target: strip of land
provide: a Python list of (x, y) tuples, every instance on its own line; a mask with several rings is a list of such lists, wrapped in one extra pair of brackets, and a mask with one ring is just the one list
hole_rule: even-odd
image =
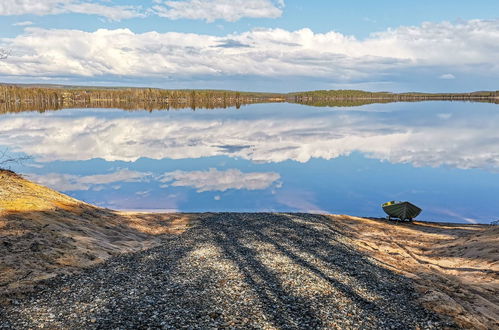
[(465, 93), (406, 93), (372, 92), (357, 90), (323, 90), (302, 92), (284, 93), (247, 92), (224, 90), (171, 90), (152, 88), (104, 88), (73, 86), (31, 85), (16, 85), (0, 84), (0, 113), (55, 110), (67, 108), (82, 108), (86, 107), (101, 108), (120, 108), (130, 110), (140, 109), (153, 110), (189, 108), (194, 109), (202, 108), (208, 109), (234, 107), (238, 108), (244, 105), (259, 103), (271, 103), (280, 102), (297, 103), (312, 106), (347, 107), (378, 103), (403, 102), (438, 101), (461, 101), (499, 103), (499, 91), (480, 91)]
[(268, 213), (240, 214), (235, 213), (171, 214), (125, 213), (95, 207), (33, 183), (12, 172), (0, 170), (0, 327), (100, 327), (144, 325), (163, 327), (197, 326), (282, 328), (289, 327), (439, 328), (457, 326), (464, 328), (492, 329), (499, 326), (499, 227), (492, 226), (417, 222), (406, 224), (342, 215), (323, 215)]

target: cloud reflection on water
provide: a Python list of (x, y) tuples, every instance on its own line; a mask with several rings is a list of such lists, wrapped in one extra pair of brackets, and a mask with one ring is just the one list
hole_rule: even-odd
[(115, 188), (119, 189), (120, 186), (112, 185), (110, 184), (121, 182), (140, 182), (152, 174), (150, 172), (146, 173), (142, 172), (133, 171), (126, 169), (122, 169), (112, 173), (85, 176), (56, 173), (49, 173), (41, 175), (35, 174), (27, 174), (30, 180), (49, 187), (56, 190), (63, 191), (83, 191), (91, 189), (96, 190), (102, 190), (104, 185), (110, 185)]
[(279, 173), (270, 172), (258, 172), (244, 173), (236, 169), (231, 169), (224, 171), (219, 171), (213, 167), (206, 171), (183, 171), (179, 170), (166, 173), (161, 177), (160, 181), (170, 185), (180, 187), (184, 186), (196, 188), (197, 192), (214, 191), (225, 191), (229, 189), (236, 189), (259, 190), (265, 189), (269, 187), (274, 183), (279, 186), (276, 182), (280, 177)]
[(331, 159), (357, 152), (364, 153), (369, 157), (394, 163), (407, 163), (417, 166), (447, 166), (464, 169), (470, 168), (499, 169), (499, 131), (496, 124), (499, 120), (499, 111), (482, 116), (473, 111), (466, 113), (439, 112), (427, 117), (425, 113), (420, 117), (412, 113), (395, 113), (391, 116), (384, 112), (332, 111), (299, 108), (295, 105), (283, 105), (290, 108), (289, 116), (282, 111), (277, 114), (256, 112), (252, 113), (251, 107), (238, 114), (224, 112), (214, 116), (207, 112), (189, 112), (131, 115), (105, 117), (81, 111), (73, 116), (52, 114), (48, 117), (36, 115), (0, 116), (0, 144), (35, 157), (38, 162), (50, 162), (58, 160), (74, 161), (100, 158), (110, 161), (135, 161), (142, 157), (157, 159), (191, 159), (224, 155), (229, 157), (246, 159), (257, 163), (280, 162), (292, 160), (304, 163), (313, 158)]
[(272, 104), (252, 105), (240, 110), (233, 109), (189, 111), (129, 112), (105, 109), (78, 109), (49, 112), (0, 115), (0, 148), (34, 157), (35, 161), (22, 171), (32, 173), (29, 178), (88, 202), (119, 209), (152, 209), (189, 211), (293, 211), (341, 213), (369, 216), (383, 216), (379, 203), (394, 199), (410, 200), (423, 207), (423, 218), (429, 220), (490, 222), (489, 217), (496, 217), (499, 192), (499, 132), (496, 128), (499, 118), (496, 105), (446, 102), (382, 104), (348, 108), (316, 108), (293, 104)]

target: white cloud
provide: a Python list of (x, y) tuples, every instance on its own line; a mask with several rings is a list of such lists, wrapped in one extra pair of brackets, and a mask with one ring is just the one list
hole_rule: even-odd
[(412, 118), (407, 111), (407, 117), (367, 114), (356, 111), (315, 111), (311, 109), (298, 116), (294, 110), (287, 115), (280, 111), (276, 116), (269, 113), (262, 117), (261, 112), (253, 113), (247, 110), (242, 117), (214, 117), (211, 112), (194, 112), (184, 111), (166, 116), (142, 116), (110, 118), (88, 114), (84, 116), (71, 117), (59, 112), (38, 116), (32, 115), (0, 116), (0, 145), (14, 152), (23, 152), (34, 157), (39, 162), (84, 160), (100, 158), (110, 161), (134, 161), (141, 157), (156, 159), (187, 159), (218, 156), (225, 156), (250, 160), (254, 162), (279, 162), (290, 160), (305, 162), (313, 158), (330, 159), (356, 152), (362, 152), (370, 157), (395, 163), (408, 163), (417, 166), (439, 166), (444, 165), (461, 168), (499, 169), (498, 130), (499, 113), (488, 111), (480, 116), (477, 110), (470, 119), (469, 113), (451, 112), (451, 116), (445, 114), (436, 120), (438, 113), (427, 117), (426, 121), (418, 116)]
[(450, 119), (452, 116), (452, 114), (450, 113), (440, 113), (436, 115), (438, 116), (437, 117), (441, 119), (446, 120)]
[[(93, 189), (94, 190), (103, 190), (103, 185), (120, 182), (132, 182), (141, 181), (146, 177), (151, 175), (151, 173), (147, 173), (132, 171), (127, 169), (123, 169), (116, 172), (107, 174), (84, 176), (72, 175), (68, 174), (52, 173), (40, 175), (36, 174), (28, 174), (27, 176), (33, 181), (59, 191), (76, 191)], [(113, 189), (117, 186), (114, 184)]]
[(297, 210), (301, 212), (325, 214), (326, 213), (330, 213), (320, 208), (317, 204), (317, 199), (314, 192), (303, 190), (284, 190), (276, 193), (276, 201), (281, 204), (292, 208)]
[(273, 2), (270, 0), (189, 0), (177, 1), (157, 1), (158, 5), (152, 7), (152, 11), (159, 16), (171, 19), (196, 19), (205, 20), (210, 23), (218, 19), (233, 22), (245, 17), (256, 18), (276, 18), (282, 15), (282, 8), (284, 5), (284, 1)]
[(118, 21), (124, 19), (139, 17), (144, 17), (145, 15), (141, 13), (139, 8), (132, 6), (108, 6), (94, 3), (86, 2), (71, 2), (64, 7), (65, 11), (73, 13), (78, 13), (82, 14), (95, 15), (105, 17), (111, 20)]
[(444, 74), (438, 77), (441, 78), (439, 79), (450, 80), (457, 78), (453, 75), (454, 74), (447, 73), (448, 74)]
[(475, 219), (465, 216), (457, 212), (456, 211), (438, 207), (434, 207), (430, 210), (434, 213), (447, 217), (451, 217), (455, 219), (459, 219), (465, 222), (473, 224), (478, 224), (479, 222)]
[(20, 22), (17, 22), (12, 25), (14, 26), (26, 26), (33, 25), (33, 22), (29, 21), (24, 21)]
[(177, 171), (165, 173), (160, 181), (167, 183), (173, 186), (184, 186), (196, 188), (198, 192), (211, 191), (225, 191), (229, 189), (235, 189), (258, 190), (265, 189), (269, 187), (278, 180), (280, 179), (280, 174), (273, 172), (256, 172), (244, 173), (237, 169), (231, 169), (223, 171), (219, 171), (216, 169), (212, 168), (207, 171)]
[(127, 169), (121, 169), (119, 171), (107, 174), (103, 174), (87, 176), (80, 177), (78, 180), (80, 183), (87, 184), (97, 184), (101, 185), (106, 184), (117, 182), (133, 182), (140, 181), (152, 173), (132, 171)]
[(499, 20), (474, 20), (461, 23), (426, 23), (418, 27), (404, 27), (375, 34), (362, 41), (336, 32), (315, 33), (309, 29), (290, 31), (279, 29), (258, 29), (243, 33), (216, 36), (170, 32), (166, 33), (150, 32), (138, 34), (126, 29), (107, 30), (101, 29), (94, 32), (71, 30), (49, 30), (29, 27), (18, 37), (1, 39), (0, 47), (14, 50), (8, 61), (0, 61), (0, 75), (24, 77), (100, 77), (105, 76), (167, 79), (236, 76), (286, 77), (291, 76), (321, 78), (341, 82), (373, 80), (406, 71), (432, 68), (445, 69), (457, 73), (464, 72), (493, 76), (499, 75)]
[(139, 191), (135, 192), (136, 195), (142, 197), (148, 197), (150, 195), (151, 191), (150, 190), (146, 190), (144, 191)]
[(28, 174), (27, 177), (31, 180), (37, 183), (51, 188), (60, 191), (71, 191), (88, 190), (90, 189), (90, 185), (78, 182), (79, 176), (66, 174), (54, 173), (50, 173), (42, 175), (32, 174)]
[(5, 1), (0, 1), (0, 16), (19, 15), (33, 14), (34, 15), (51, 15), (69, 13), (73, 13), (95, 15), (105, 17), (111, 20), (118, 20), (144, 16), (139, 12), (140, 8), (135, 6), (122, 6), (104, 5), (94, 1), (74, 0), (7, 0)]

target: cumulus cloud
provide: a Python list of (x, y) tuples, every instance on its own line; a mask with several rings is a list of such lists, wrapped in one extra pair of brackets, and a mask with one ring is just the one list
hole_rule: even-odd
[(105, 17), (111, 20), (119, 20), (143, 16), (138, 7), (134, 6), (124, 6), (120, 5), (116, 6), (98, 3), (97, 1), (71, 0), (15, 0), (11, 1), (0, 1), (0, 16), (19, 15), (33, 14), (34, 15), (51, 15), (69, 13), (73, 13), (95, 15)]
[[(499, 131), (496, 124), (499, 120), (498, 112), (487, 112), (481, 114), (476, 110), (470, 119), (469, 112), (438, 113), (423, 118), (419, 116), (411, 117), (409, 111), (395, 117), (354, 111), (324, 111), (316, 112), (312, 109), (299, 115), (291, 111), (286, 115), (282, 111), (277, 115), (245, 112), (244, 116), (214, 117), (211, 113), (197, 112), (182, 112), (160, 116), (126, 116), (118, 118), (108, 118), (90, 113), (73, 117), (53, 112), (50, 117), (34, 115), (0, 116), (0, 146), (7, 147), (14, 152), (23, 152), (34, 157), (39, 163), (59, 160), (72, 161), (100, 158), (110, 161), (134, 161), (141, 157), (156, 159), (187, 159), (218, 156), (225, 156), (250, 160), (254, 162), (280, 162), (288, 160), (306, 162), (313, 158), (330, 159), (356, 152), (360, 152), (377, 159), (398, 163), (408, 163), (417, 166), (439, 166), (444, 165), (461, 168), (499, 169)], [(60, 146), (72, 146), (67, 149)]]
[(91, 189), (96, 190), (102, 190), (103, 185), (120, 182), (134, 182), (141, 181), (146, 177), (151, 175), (151, 173), (138, 172), (125, 169), (123, 169), (113, 173), (96, 175), (84, 176), (56, 173), (52, 173), (40, 175), (34, 174), (28, 174), (28, 177), (35, 182), (49, 187), (59, 191), (83, 191)]
[(171, 19), (196, 19), (205, 20), (210, 23), (218, 19), (233, 22), (245, 17), (256, 18), (274, 18), (282, 16), (283, 1), (274, 2), (270, 0), (189, 0), (177, 1), (155, 1), (159, 4), (152, 7), (152, 11), (159, 16)]
[(414, 27), (402, 27), (374, 34), (363, 41), (337, 32), (315, 33), (307, 28), (295, 31), (279, 29), (257, 29), (247, 32), (218, 36), (170, 32), (166, 33), (151, 32), (135, 33), (128, 29), (107, 30), (103, 29), (92, 32), (73, 30), (51, 30), (27, 27), (22, 34), (12, 38), (1, 39), (0, 46), (13, 50), (10, 60), (0, 62), (0, 75), (26, 77), (118, 77), (181, 78), (243, 76), (278, 77), (311, 77), (343, 82), (375, 79), (410, 70), (433, 68), (443, 69), (453, 73), (470, 72), (474, 74), (495, 75), (499, 74), (499, 20), (474, 20), (460, 23), (427, 23)]
[(254, 172), (244, 173), (237, 169), (231, 169), (222, 171), (212, 168), (207, 171), (177, 171), (165, 173), (160, 180), (160, 181), (173, 186), (184, 186), (196, 188), (197, 192), (214, 191), (225, 191), (229, 189), (235, 189), (258, 190), (265, 189), (269, 187), (278, 180), (280, 179), (280, 174), (273, 172)]

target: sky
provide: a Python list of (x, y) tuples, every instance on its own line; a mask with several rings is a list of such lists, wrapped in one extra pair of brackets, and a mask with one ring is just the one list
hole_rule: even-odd
[(459, 92), (477, 90), (498, 90), (499, 59), (499, 0), (460, 1), (440, 0), (401, 1), (391, 0), (366, 1), (312, 0), (144, 0), (0, 0), (0, 47), (9, 57), (0, 60), (0, 83), (39, 83), (107, 86), (145, 86), (165, 88), (194, 88), (284, 92), (319, 89), (358, 89), (381, 91)]

